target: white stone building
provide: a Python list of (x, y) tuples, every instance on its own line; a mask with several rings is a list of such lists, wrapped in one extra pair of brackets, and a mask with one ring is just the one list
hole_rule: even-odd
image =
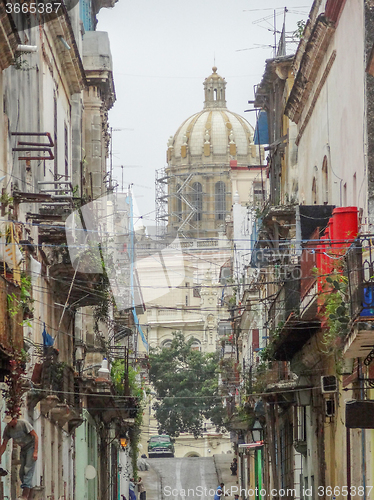
[[(204, 82), (204, 109), (186, 119), (174, 135), (169, 138), (167, 150), (167, 167), (158, 174), (156, 203), (158, 212), (159, 234), (179, 239), (179, 256), (164, 264), (171, 276), (179, 275), (176, 286), (166, 294), (160, 294), (149, 301), (145, 300), (147, 310), (140, 320), (144, 329), (148, 332), (149, 347), (166, 346), (171, 341), (173, 331), (181, 331), (187, 339), (194, 338), (194, 347), (204, 352), (213, 352), (220, 348), (220, 335), (227, 332), (223, 325), (230, 325), (221, 271), (224, 266), (231, 268), (233, 244), (226, 234), (226, 222), (231, 212), (233, 191), (240, 191), (243, 205), (250, 202), (253, 194), (253, 182), (258, 178), (259, 154), (253, 140), (254, 130), (246, 120), (226, 108), (226, 80), (217, 74), (217, 68), (213, 66), (213, 72)], [(195, 440), (191, 435), (181, 436), (176, 443), (176, 456), (209, 456), (215, 453), (225, 453), (232, 450), (228, 434), (217, 434), (211, 424), (207, 422), (207, 431), (203, 439)], [(166, 274), (160, 263), (156, 272), (154, 260), (143, 277), (152, 277), (151, 283), (159, 283)], [(143, 448), (148, 435), (157, 434), (157, 423), (148, 415), (149, 434), (144, 434)], [(142, 289), (144, 298), (147, 294), (147, 290)], [(139, 276), (142, 283), (142, 272)]]

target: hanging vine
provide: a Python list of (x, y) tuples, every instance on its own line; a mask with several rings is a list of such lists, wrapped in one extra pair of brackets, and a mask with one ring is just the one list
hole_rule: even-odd
[(347, 301), (348, 285), (348, 278), (343, 274), (344, 268), (344, 260), (341, 258), (336, 260), (331, 274), (324, 279), (321, 297), (321, 310), (320, 314), (322, 321), (325, 325), (323, 337), (324, 353), (334, 358), (336, 371), (339, 375), (341, 371), (343, 359), (342, 346), (342, 341), (349, 331), (348, 326), (350, 320), (349, 305)]
[(23, 349), (18, 350), (13, 347), (13, 351), (11, 355), (12, 359), (10, 359), (9, 364), (10, 369), (9, 373), (5, 379), (6, 388), (2, 389), (2, 394), (6, 404), (6, 414), (12, 417), (20, 416), (23, 399), (23, 395), (27, 390), (25, 383), (26, 369), (27, 355)]

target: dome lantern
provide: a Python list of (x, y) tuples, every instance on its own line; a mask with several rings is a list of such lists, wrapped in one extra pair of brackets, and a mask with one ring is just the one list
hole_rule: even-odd
[(226, 82), (224, 78), (217, 74), (217, 67), (212, 67), (213, 72), (210, 76), (206, 78), (203, 84), (204, 88), (205, 95), (204, 108), (226, 108), (225, 91), (226, 86)]
[(157, 181), (157, 192), (158, 220), (167, 221), (167, 232), (171, 234), (175, 232), (190, 238), (219, 238), (227, 216), (230, 212), (233, 200), (232, 181), (237, 178), (238, 170), (259, 164), (259, 158), (253, 141), (254, 129), (242, 116), (227, 110), (225, 97), (226, 81), (217, 72), (217, 68), (213, 66), (213, 73), (203, 82), (205, 94), (204, 109), (187, 118), (180, 126), (174, 136), (170, 137), (167, 146), (167, 166)]

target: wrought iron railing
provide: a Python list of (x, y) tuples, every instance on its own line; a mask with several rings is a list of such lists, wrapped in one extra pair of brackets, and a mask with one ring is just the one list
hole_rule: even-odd
[(374, 320), (374, 235), (365, 235), (357, 238), (347, 251), (345, 256), (346, 268), (346, 272), (348, 279), (348, 294), (350, 306), (351, 319), (354, 320), (361, 318), (365, 318), (365, 320)]

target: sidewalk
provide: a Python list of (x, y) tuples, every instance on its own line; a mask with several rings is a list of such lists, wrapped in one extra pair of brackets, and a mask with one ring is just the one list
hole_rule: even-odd
[[(213, 458), (217, 474), (218, 481), (217, 486), (223, 482), (226, 490), (230, 490), (231, 487), (238, 486), (238, 476), (232, 476), (231, 473), (230, 466), (235, 455), (233, 454), (227, 455), (221, 454), (223, 455), (214, 455)], [(234, 499), (234, 495), (229, 496), (225, 498)]]
[(146, 462), (149, 464), (149, 470), (145, 471), (139, 471), (138, 474), (142, 478), (146, 491), (146, 500), (162, 500), (161, 492), (162, 488), (160, 477), (158, 473), (149, 463), (149, 461)]

